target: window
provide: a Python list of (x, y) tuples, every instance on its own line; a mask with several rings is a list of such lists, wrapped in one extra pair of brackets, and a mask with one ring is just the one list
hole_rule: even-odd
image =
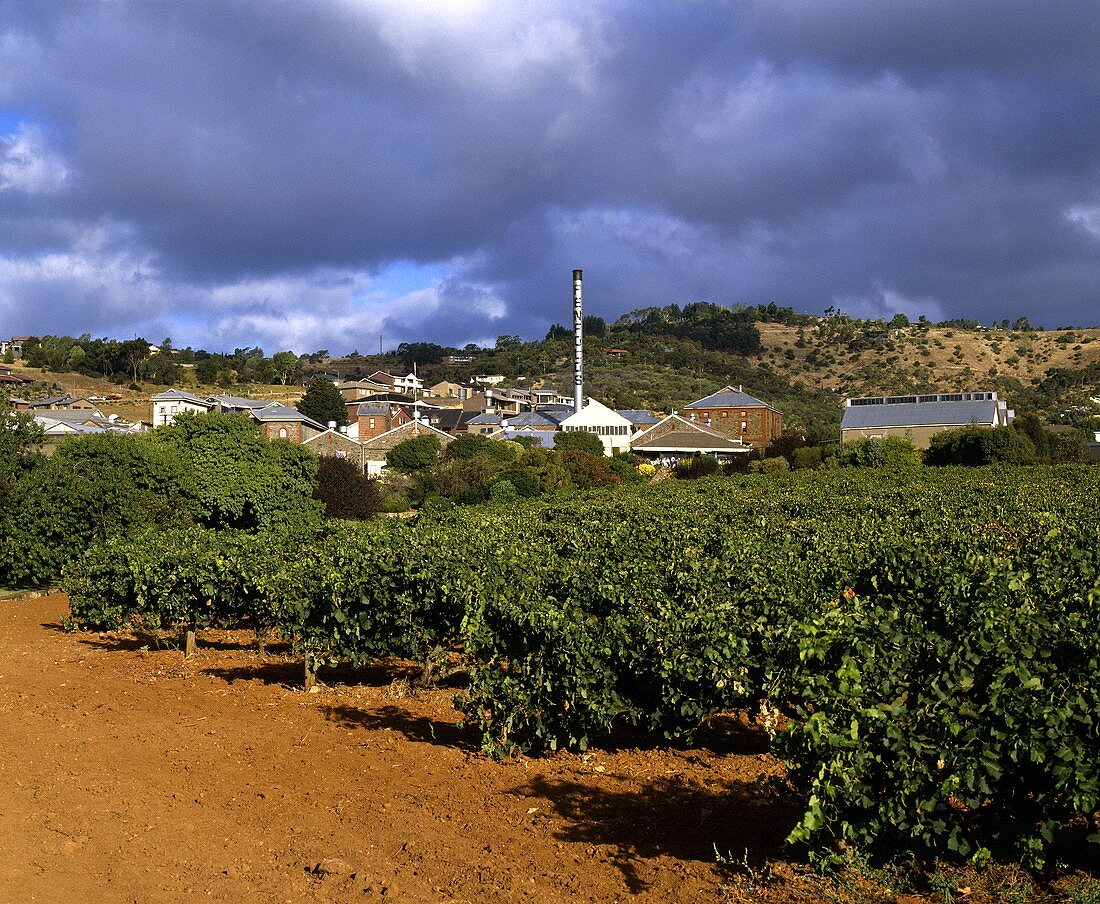
[(280, 427), (279, 430), (279, 438), (284, 439), (288, 437), (288, 432), (286, 427)]
[(369, 421), (369, 428), (374, 430), (375, 426), (375, 418), (370, 418)]
[(722, 410), (721, 415), (721, 417), (725, 418), (728, 417), (729, 412), (725, 410)]

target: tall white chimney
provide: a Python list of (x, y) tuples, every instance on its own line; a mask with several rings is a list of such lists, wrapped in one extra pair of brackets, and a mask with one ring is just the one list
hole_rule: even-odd
[(573, 307), (574, 329), (574, 408), (575, 412), (580, 412), (583, 406), (583, 319), (582, 296), (582, 271), (578, 269), (573, 269)]

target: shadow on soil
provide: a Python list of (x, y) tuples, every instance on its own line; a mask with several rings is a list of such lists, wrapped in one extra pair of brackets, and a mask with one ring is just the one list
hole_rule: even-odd
[(537, 778), (511, 792), (539, 806), (548, 806), (555, 820), (550, 829), (561, 841), (588, 846), (590, 856), (604, 856), (619, 869), (632, 893), (644, 891), (648, 884), (641, 869), (649, 859), (660, 856), (717, 864), (719, 852), (724, 859), (759, 863), (780, 850), (786, 835), (798, 817), (798, 809), (769, 800), (756, 782), (735, 782), (707, 788), (673, 777), (655, 779), (628, 790), (614, 790), (567, 779)]
[(358, 728), (375, 731), (389, 729), (397, 732), (410, 741), (450, 747), (472, 753), (480, 750), (479, 736), (475, 730), (462, 728), (453, 723), (437, 721), (426, 717), (412, 714), (398, 706), (390, 705), (369, 710), (347, 705), (335, 705), (322, 707), (326, 718), (346, 728)]

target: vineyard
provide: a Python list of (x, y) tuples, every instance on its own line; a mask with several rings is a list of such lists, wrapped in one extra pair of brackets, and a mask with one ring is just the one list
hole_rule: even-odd
[(279, 636), (301, 656), (307, 685), (332, 664), (365, 665), (384, 655), (448, 665), (466, 677), (455, 703), (491, 755), (587, 748), (625, 730), (686, 744), (717, 713), (743, 712), (764, 728), (788, 772), (784, 793), (800, 802), (789, 839), (828, 855), (846, 849), (967, 857), (1010, 856), (1041, 867), (1068, 831), (1100, 841), (1100, 546), (1100, 473), (1094, 468), (928, 470), (911, 476), (851, 471), (662, 484), (644, 489), (509, 506), (423, 512), (412, 522), (336, 523), (289, 532), (162, 531), (95, 544), (65, 571), (73, 628), (179, 630), (186, 648), (204, 627), (251, 626), (259, 641)]

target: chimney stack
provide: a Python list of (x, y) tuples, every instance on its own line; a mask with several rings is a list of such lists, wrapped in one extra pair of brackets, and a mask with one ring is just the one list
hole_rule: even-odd
[(582, 269), (573, 269), (573, 307), (574, 329), (574, 409), (575, 413), (581, 411), (583, 406), (583, 319), (582, 296)]

